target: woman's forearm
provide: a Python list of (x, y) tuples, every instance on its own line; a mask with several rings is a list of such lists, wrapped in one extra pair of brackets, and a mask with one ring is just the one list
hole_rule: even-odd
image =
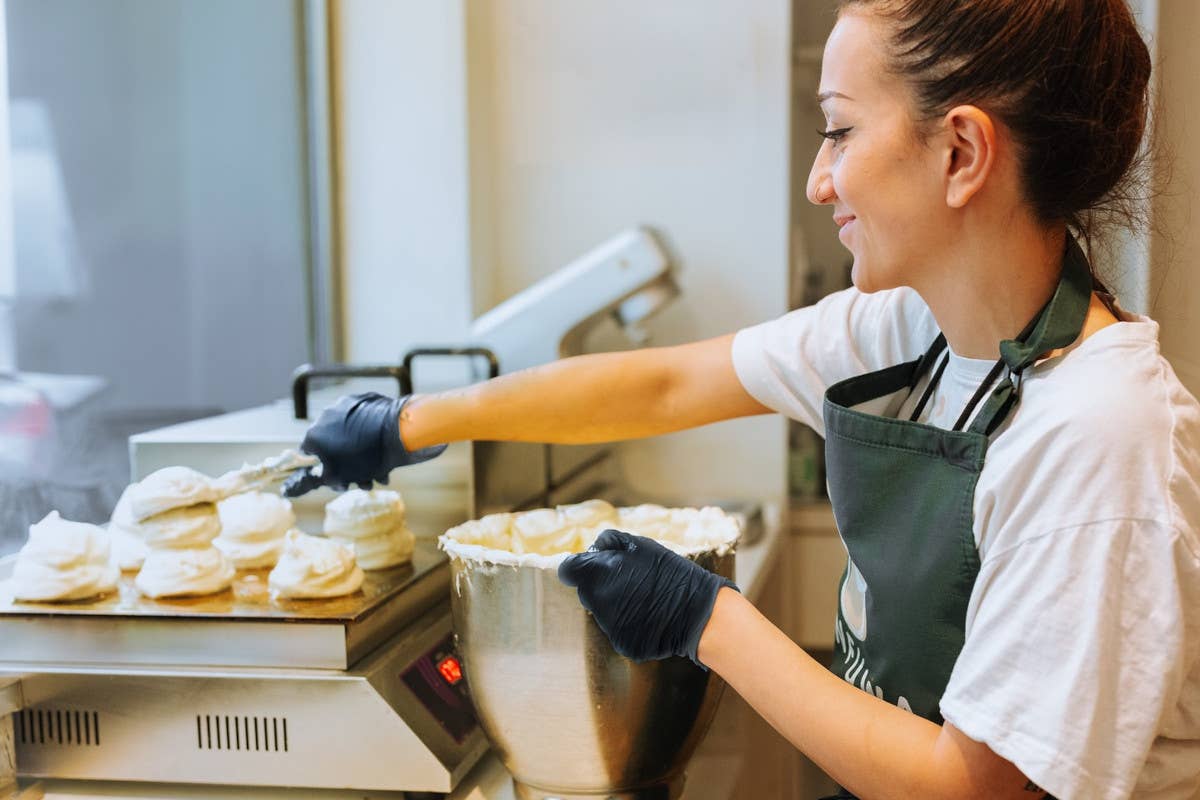
[(699, 659), (717, 673), (778, 731), (832, 777), (864, 800), (888, 800), (892, 798), (1018, 798), (1037, 800), (1045, 795), (1028, 781), (1016, 767), (947, 725), (941, 726), (903, 710), (847, 684), (809, 656), (738, 593), (723, 588), (699, 645)]
[(767, 411), (745, 393), (734, 372), (730, 352), (732, 336), (682, 346), (580, 356), (555, 362), (452, 391), (414, 397), (401, 412), (401, 437), (410, 449), (446, 442), (469, 440), (520, 441), (578, 444), (638, 438), (680, 430), (728, 418)]

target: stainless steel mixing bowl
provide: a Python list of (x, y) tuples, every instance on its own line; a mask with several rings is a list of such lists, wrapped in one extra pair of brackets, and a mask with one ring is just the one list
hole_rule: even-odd
[[(514, 776), (517, 795), (522, 800), (593, 798), (675, 798), (682, 792), (684, 768), (709, 726), (725, 683), (683, 658), (637, 664), (619, 655), (579, 601), (575, 590), (560, 584), (554, 568), (500, 565), (461, 560), (451, 553), (453, 618), (460, 656), (479, 721), (505, 767)], [(722, 576), (733, 576), (734, 555), (704, 552), (693, 559)]]

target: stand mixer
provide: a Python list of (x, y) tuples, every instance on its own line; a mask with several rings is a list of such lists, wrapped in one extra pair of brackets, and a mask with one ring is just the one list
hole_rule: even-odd
[[(649, 339), (641, 325), (681, 293), (674, 276), (678, 262), (663, 235), (647, 227), (634, 227), (610, 239), (477, 318), (470, 327), (470, 341), (494, 353), (501, 372), (510, 372), (582, 353), (586, 336), (609, 317), (614, 320), (634, 344), (641, 346)], [(500, 511), (558, 505), (609, 494), (618, 480), (611, 460), (612, 446), (473, 442), (474, 516)], [(525, 499), (516, 497), (503, 486), (502, 476), (538, 468), (544, 476), (543, 492)]]
[(681, 293), (673, 274), (675, 262), (663, 237), (647, 227), (638, 227), (624, 231), (477, 318), (470, 327), (470, 340), (495, 352), (503, 372), (510, 372), (582, 353), (585, 336), (599, 322), (610, 314), (636, 345), (646, 344), (648, 337), (640, 325)]

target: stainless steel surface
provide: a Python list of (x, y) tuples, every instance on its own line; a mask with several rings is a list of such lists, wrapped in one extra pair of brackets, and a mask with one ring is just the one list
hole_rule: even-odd
[(0, 664), (15, 659), (64, 664), (158, 664), (223, 666), (346, 668), (432, 606), (445, 602), (450, 585), (447, 559), (431, 540), (418, 540), (411, 563), (389, 570), (367, 572), (361, 592), (343, 598), (297, 601), (272, 599), (267, 592), (267, 570), (239, 571), (231, 590), (204, 597), (153, 600), (141, 596), (134, 587), (131, 572), (122, 575), (118, 593), (91, 602), (69, 603), (15, 603), (6, 585), (14, 557), (0, 560), (0, 641), (5, 643), (0, 653)]
[[(479, 720), (505, 767), (513, 774), (521, 798), (673, 797), (678, 794), (683, 769), (709, 724), (725, 684), (716, 676), (681, 658), (637, 664), (617, 654), (602, 631), (580, 605), (575, 591), (558, 582), (555, 570), (467, 563), (452, 557), (453, 587), (451, 601), (459, 649)], [(722, 575), (733, 576), (734, 556), (706, 554), (696, 560)]]
[(0, 669), (21, 675), (27, 709), (16, 717), (17, 767), (21, 776), (83, 780), (130, 780), (175, 783), (449, 792), (486, 750), (486, 741), (472, 717), (443, 711), (444, 695), (462, 696), (440, 685), (432, 662), (451, 646), (449, 609), (445, 605), (417, 620), (349, 670), (135, 667), (80, 667), (16, 662), (0, 665)]

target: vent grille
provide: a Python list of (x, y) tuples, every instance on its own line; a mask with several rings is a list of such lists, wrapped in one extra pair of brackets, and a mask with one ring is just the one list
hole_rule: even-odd
[(14, 715), (15, 736), (18, 743), (28, 745), (81, 746), (101, 746), (100, 724), (98, 712), (85, 710), (36, 707), (23, 710)]
[(271, 717), (220, 715), (196, 715), (196, 731), (198, 750), (230, 750), (260, 752), (285, 752), (289, 751), (288, 724), (286, 717)]

